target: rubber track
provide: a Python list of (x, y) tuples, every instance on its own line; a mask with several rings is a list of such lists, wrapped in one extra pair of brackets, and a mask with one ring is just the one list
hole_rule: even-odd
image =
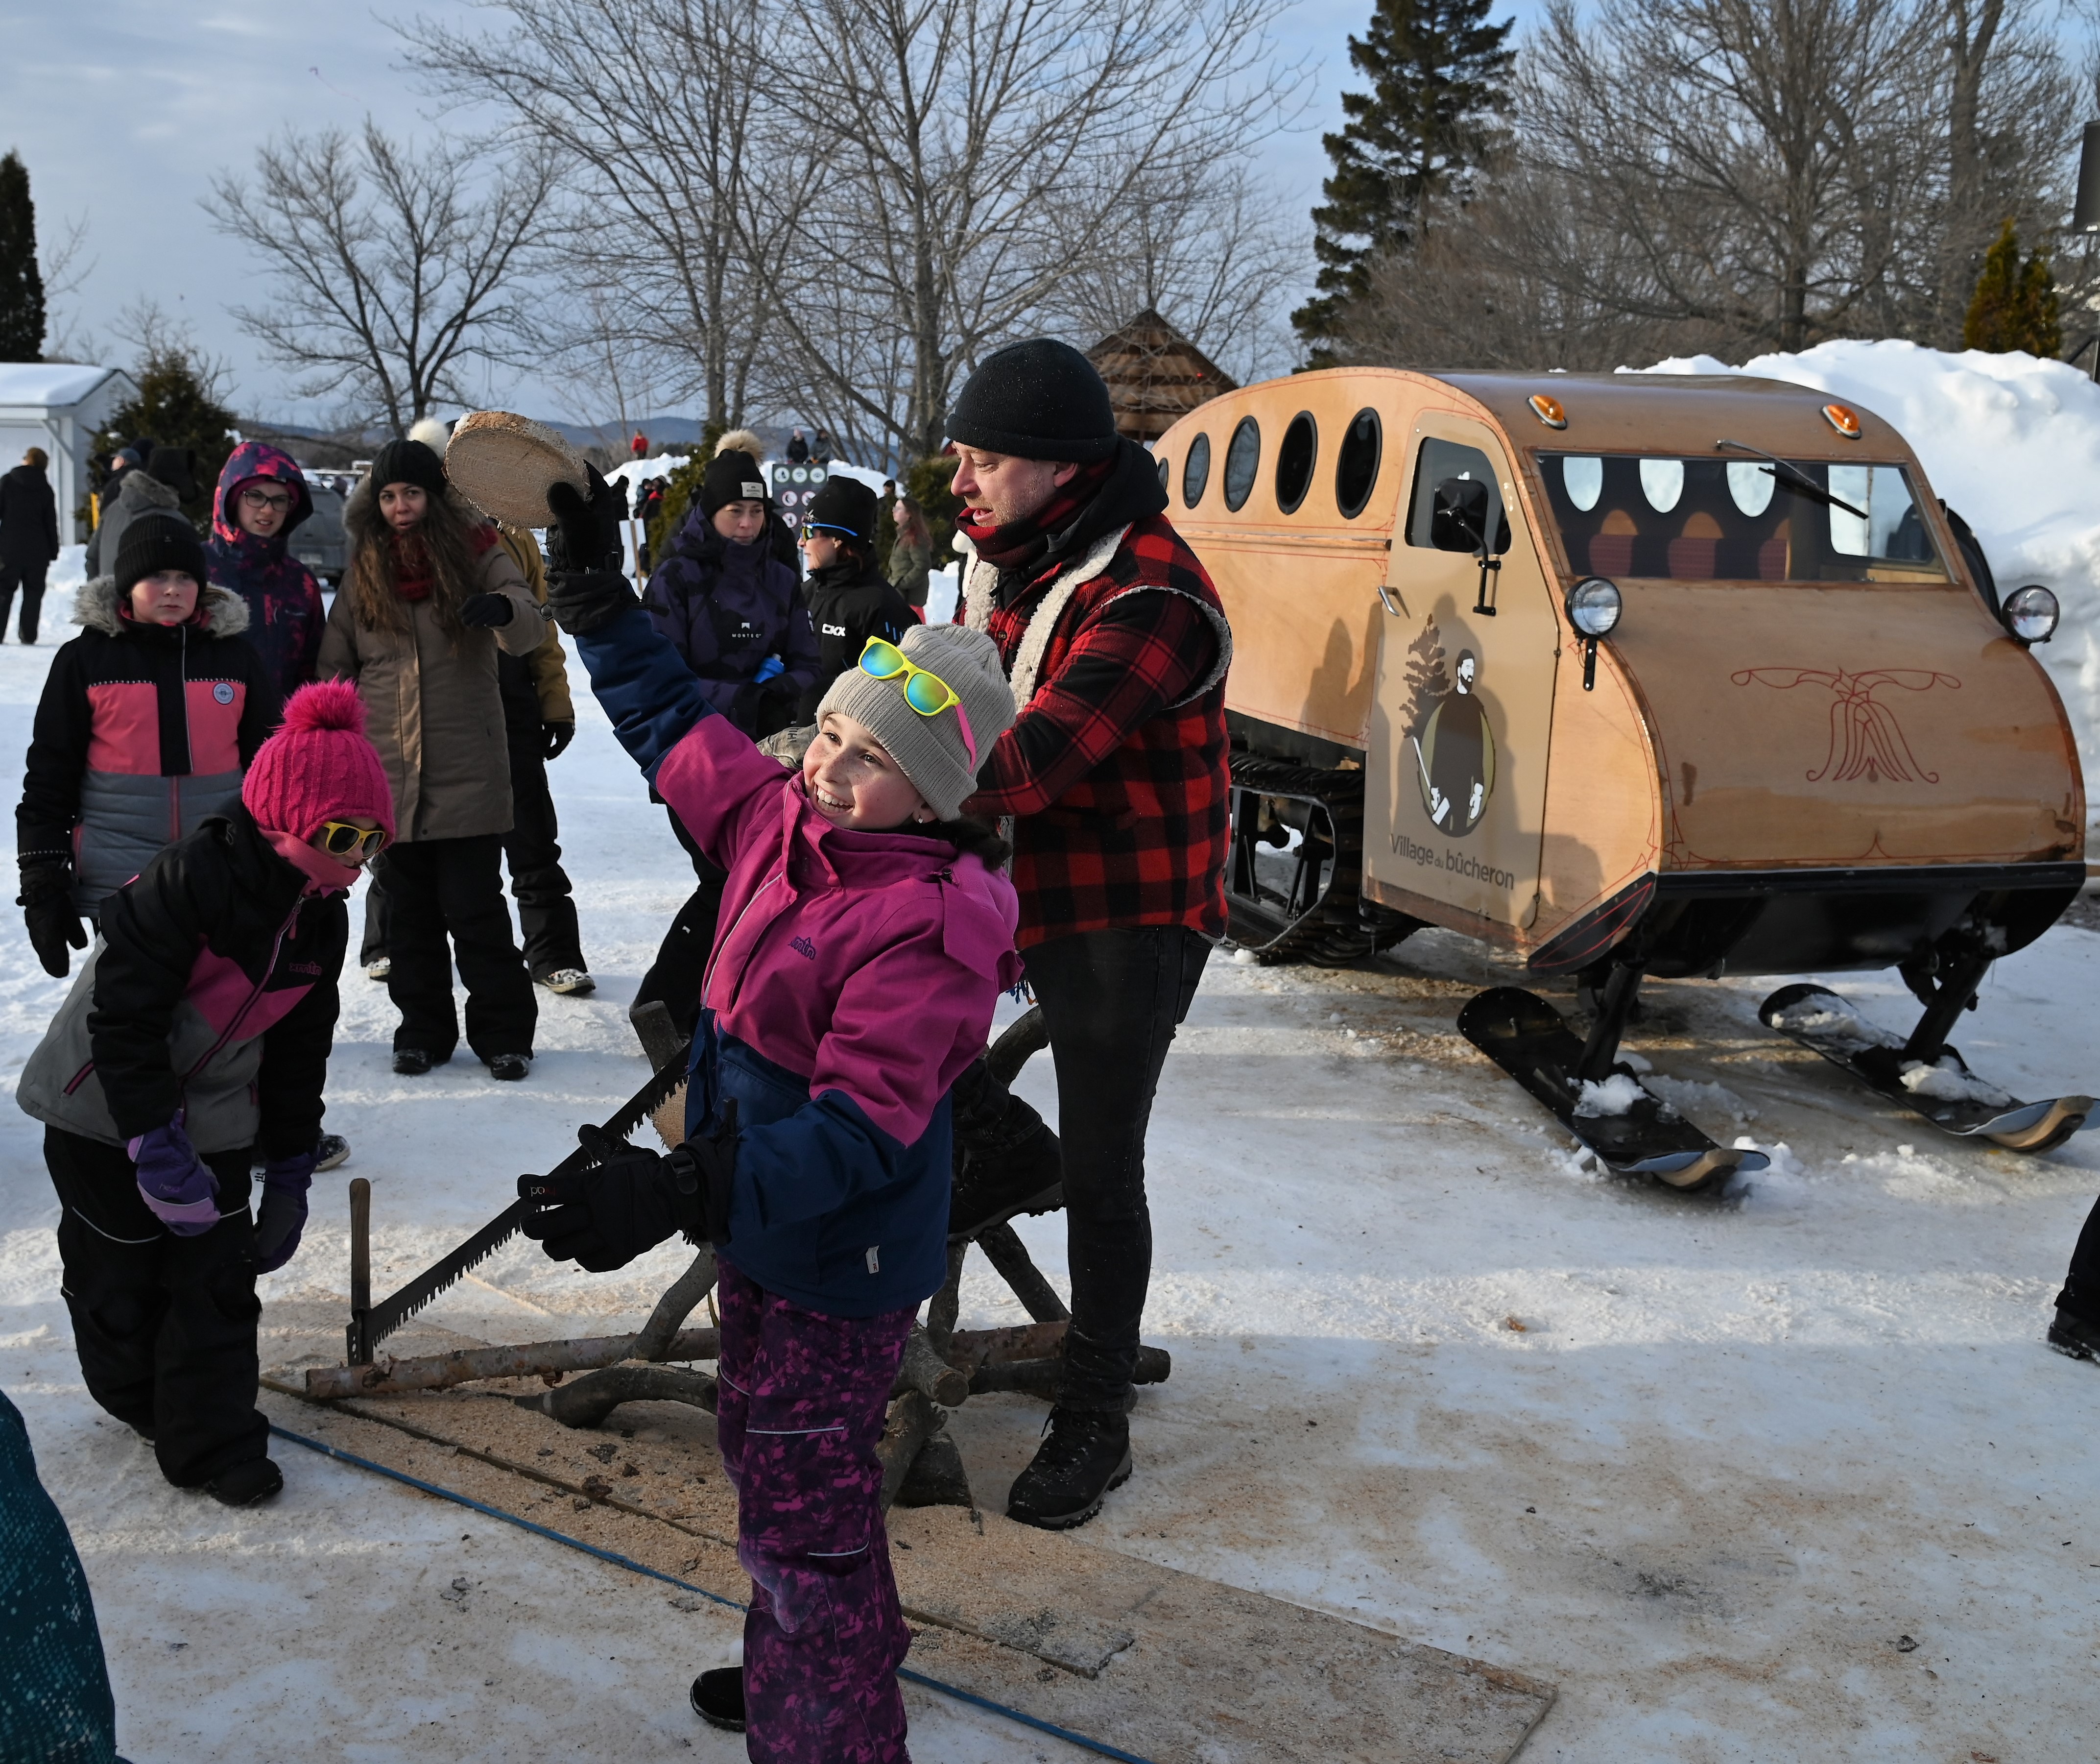
[(1321, 966), (1341, 966), (1401, 941), (1414, 928), (1412, 924), (1374, 935), (1364, 927), (1357, 914), (1361, 873), (1365, 773), (1361, 770), (1317, 768), (1241, 751), (1230, 757), (1232, 785), (1258, 794), (1315, 802), (1326, 811), (1332, 826), (1336, 848), (1332, 872), (1321, 904), (1266, 943), (1242, 939), (1239, 933), (1251, 926), (1236, 913), (1231, 941), (1256, 953), (1264, 965), (1303, 961)]

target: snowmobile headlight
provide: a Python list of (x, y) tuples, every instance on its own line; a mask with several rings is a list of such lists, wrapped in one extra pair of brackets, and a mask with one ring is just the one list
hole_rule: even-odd
[(2049, 641), (2061, 617), (2059, 603), (2051, 590), (2038, 585), (2028, 585), (2014, 590), (2003, 603), (2002, 617), (2007, 629), (2022, 643), (2029, 644)]
[(1615, 584), (1607, 579), (1592, 577), (1577, 582), (1568, 592), (1565, 603), (1568, 618), (1577, 631), (1587, 639), (1599, 639), (1610, 633), (1618, 622), (1622, 609), (1622, 595)]

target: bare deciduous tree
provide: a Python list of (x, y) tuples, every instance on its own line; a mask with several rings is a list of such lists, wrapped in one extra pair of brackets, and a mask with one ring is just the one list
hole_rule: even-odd
[(571, 177), (573, 208), (564, 234), (564, 285), (580, 298), (572, 338), (590, 353), (603, 338), (643, 356), (668, 391), (700, 397), (707, 419), (726, 427), (741, 424), (767, 325), (767, 289), (783, 278), (783, 259), (809, 244), (796, 236), (796, 220), (813, 182), (811, 146), (772, 125), (766, 110), (768, 60), (787, 51), (779, 40), (786, 20), (778, 7), (735, 0), (514, 0), (490, 9), (508, 22), (488, 38), (426, 19), (404, 28), (430, 84), (449, 98), (496, 103), (510, 113), (519, 142), (559, 154)]
[[(1094, 245), (1047, 303), (1050, 321), (1085, 341), (1106, 335), (1146, 308), (1159, 312), (1215, 362), (1243, 382), (1288, 369), (1293, 347), (1284, 295), (1303, 281), (1311, 229), (1302, 214), (1286, 214), (1281, 197), (1242, 160), (1215, 161), (1192, 179), (1174, 182), (1144, 175), (1110, 212), (1098, 218)], [(1076, 219), (1059, 228), (1077, 237), (1083, 224)]]
[(391, 139), (368, 119), (356, 140), (336, 130), (307, 137), (294, 133), (258, 152), (255, 183), (221, 175), (205, 206), (222, 231), (245, 241), (268, 264), (278, 297), (269, 307), (235, 309), (235, 316), (277, 360), (306, 374), (302, 395), (346, 396), (399, 432), (441, 401), (465, 401), (457, 374), (470, 361), (517, 365), (534, 330), (524, 293), (555, 177), (554, 155), (536, 145), (511, 153), (500, 165), (473, 142), (417, 148)]
[(937, 449), (955, 382), (983, 350), (1042, 322), (1062, 292), (1116, 249), (1116, 226), (1137, 191), (1202, 187), (1218, 164), (1238, 159), (1279, 123), (1295, 89), (1295, 69), (1279, 60), (1268, 33), (1278, 0), (786, 0), (805, 44), (823, 46), (779, 70), (800, 135), (832, 146), (805, 223), (813, 246), (772, 274), (774, 312), (796, 347), (795, 403), (864, 450), (907, 459)]
[(1427, 364), (1602, 368), (1701, 350), (1737, 359), (1769, 348), (1798, 350), (1829, 336), (1897, 336), (1955, 347), (1981, 254), (2009, 214), (2033, 238), (2052, 229), (2076, 114), (2060, 55), (2034, 24), (2029, 0), (1607, 0), (1586, 17), (1559, 0), (1519, 55), (1515, 139), (1461, 217), (1422, 250), (1381, 263), (1346, 344), (1350, 356)]

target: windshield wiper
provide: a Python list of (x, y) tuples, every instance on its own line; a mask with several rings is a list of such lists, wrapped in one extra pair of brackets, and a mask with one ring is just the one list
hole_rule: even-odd
[(1761, 449), (1723, 437), (1714, 443), (1716, 449), (1734, 449), (1758, 456), (1769, 462), (1768, 472), (1778, 484), (1825, 505), (1841, 509), (1863, 520), (1869, 519), (1866, 512), (1841, 499), (1816, 483), (1791, 462)]

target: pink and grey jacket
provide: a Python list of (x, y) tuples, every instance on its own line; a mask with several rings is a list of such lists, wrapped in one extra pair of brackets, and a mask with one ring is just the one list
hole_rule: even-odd
[(984, 1046), (999, 993), (1021, 978), (1013, 940), (1018, 902), (1006, 878), (940, 838), (907, 832), (858, 832), (835, 826), (809, 804), (801, 784), (712, 708), (674, 649), (638, 608), (576, 639), (595, 690), (622, 740), (702, 851), (728, 871), (688, 1096), (689, 1132), (716, 1122), (728, 1099), (738, 1101), (741, 1128), (726, 1258), (766, 1290), (829, 1315), (863, 1316), (916, 1305), (942, 1284), (951, 1178), (949, 1088)]
[(161, 851), (104, 904), (98, 944), (22, 1073), (16, 1096), (24, 1111), (49, 1125), (117, 1147), (180, 1117), (197, 1152), (206, 1154), (254, 1146), (264, 1159), (311, 1151), (318, 1138), (348, 922), (342, 894), (313, 879), (313, 869), (279, 851), (285, 836), (265, 834), (240, 806)]
[(76, 905), (93, 914), (110, 892), (139, 873), (158, 850), (237, 804), (245, 769), (280, 717), (278, 696), (255, 650), (243, 639), (248, 611), (239, 596), (215, 586), (205, 589), (195, 621), (174, 628), (136, 623), (121, 612), (112, 577), (91, 581), (77, 595), (73, 620), (85, 629), (54, 656), (37, 712), (18, 812), (18, 852), (23, 862), (68, 861), (73, 866)]

